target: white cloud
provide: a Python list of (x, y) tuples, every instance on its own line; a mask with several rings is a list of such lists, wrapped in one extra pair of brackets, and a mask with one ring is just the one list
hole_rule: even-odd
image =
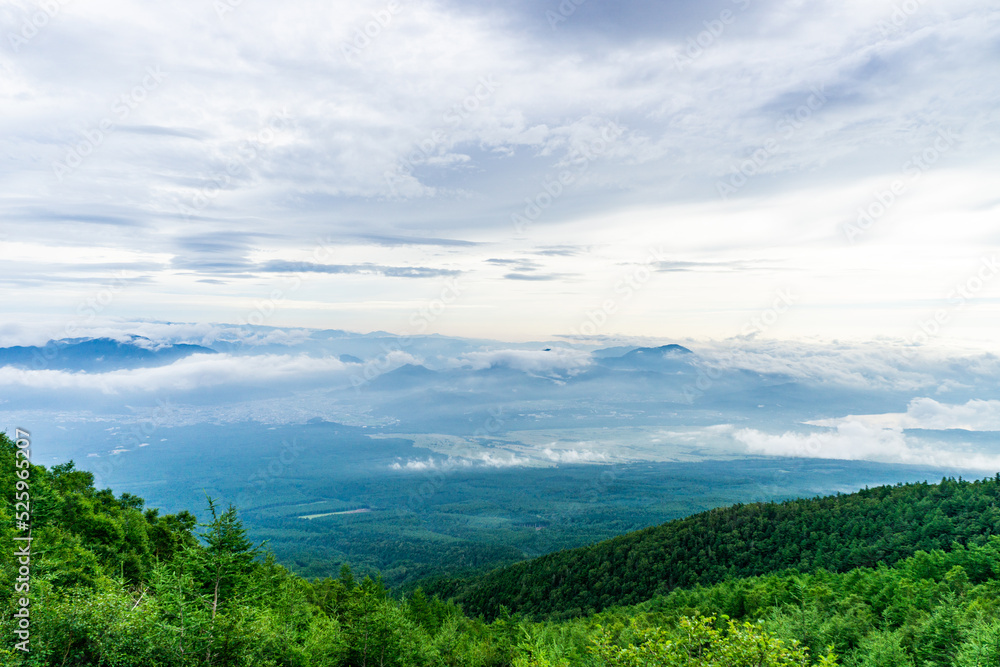
[(526, 466), (532, 463), (531, 459), (510, 454), (505, 455), (486, 452), (469, 457), (451, 457), (440, 459), (432, 457), (425, 459), (411, 459), (403, 463), (397, 461), (391, 464), (390, 469), (400, 471), (435, 471), (446, 472), (457, 469), (482, 468), (497, 468), (520, 467)]
[(883, 428), (853, 420), (839, 423), (835, 429), (811, 433), (786, 432), (779, 434), (766, 433), (756, 429), (744, 428), (733, 432), (734, 439), (745, 446), (749, 453), (770, 456), (873, 461), (891, 463), (928, 465), (945, 468), (962, 468), (995, 471), (1000, 470), (1000, 456), (967, 450), (948, 449), (944, 445), (910, 439), (899, 428)]
[(1000, 431), (1000, 400), (971, 400), (962, 405), (953, 405), (943, 404), (929, 398), (917, 398), (910, 402), (907, 412), (901, 421), (904, 428), (935, 429), (963, 429), (973, 431)]
[(534, 374), (546, 374), (558, 371), (579, 371), (590, 365), (592, 361), (589, 351), (556, 347), (547, 351), (537, 350), (502, 349), (468, 353), (458, 358), (454, 364), (464, 367), (471, 367), (474, 371), (497, 366), (504, 366)]
[(935, 390), (946, 382), (952, 391), (982, 386), (991, 375), (1000, 372), (1000, 360), (994, 354), (980, 349), (946, 346), (907, 346), (901, 340), (883, 339), (860, 341), (734, 339), (692, 343), (694, 349), (707, 366), (730, 370), (739, 369), (781, 376), (815, 385), (839, 385), (850, 388), (910, 392)]
[(306, 341), (312, 332), (306, 329), (292, 328), (266, 328), (210, 323), (165, 322), (144, 320), (106, 318), (92, 321), (86, 316), (74, 319), (69, 327), (65, 320), (41, 318), (26, 322), (6, 322), (0, 326), (0, 347), (20, 345), (43, 345), (48, 341), (69, 338), (108, 338), (122, 342), (131, 341), (141, 345), (141, 341), (133, 340), (134, 335), (149, 339), (154, 346), (182, 343), (195, 344), (209, 347), (218, 342), (235, 343), (248, 349), (274, 344), (292, 346)]
[(567, 449), (554, 449), (546, 447), (542, 450), (542, 454), (551, 461), (562, 463), (577, 463), (606, 462), (609, 460), (606, 454), (589, 450)]
[(73, 372), (49, 370), (22, 370), (11, 367), (0, 367), (0, 386), (10, 391), (18, 387), (37, 390), (55, 391), (96, 392), (107, 395), (147, 394), (161, 392), (186, 392), (208, 388), (259, 386), (287, 383), (307, 384), (322, 379), (339, 378), (346, 381), (348, 365), (335, 358), (319, 358), (302, 355), (274, 355), (236, 356), (225, 354), (195, 354), (165, 366), (95, 373)]
[(478, 459), (481, 464), (486, 467), (493, 468), (522, 467), (530, 464), (531, 460), (525, 457), (519, 457), (513, 454), (500, 455), (489, 453), (483, 453)]
[[(142, 281), (117, 298), (114, 312), (172, 320), (239, 319), (274, 286), (238, 264), (248, 256), (305, 253), (322, 234), (357, 262), (379, 262), (381, 250), (345, 247), (358, 229), (478, 240), (517, 250), (509, 219), (566, 165), (574, 145), (593, 145), (605, 123), (614, 120), (627, 129), (564, 188), (530, 230), (530, 239), (592, 242), (600, 251), (667, 236), (682, 258), (773, 253), (803, 265), (786, 275), (813, 304), (780, 324), (795, 335), (874, 335), (896, 326), (912, 329), (970, 255), (995, 244), (995, 131), (997, 8), (984, 0), (926, 4), (887, 31), (897, 1), (755, 4), (689, 63), (674, 60), (718, 13), (699, 2), (625, 4), (611, 15), (584, 7), (554, 33), (537, 5), (409, 1), (352, 60), (343, 49), (386, 3), (286, 1), (279, 11), (245, 2), (220, 17), (215, 3), (67, 2), (26, 44), (0, 50), (0, 174), (0, 214), (10, 223), (0, 239), (8, 270), (8, 312), (53, 314), (66, 319), (106, 280), (94, 267), (132, 262)], [(476, 312), (452, 311), (432, 328), (443, 333), (518, 338), (568, 332), (618, 280), (607, 256), (579, 258), (549, 281), (518, 284), (483, 271), (478, 249), (393, 248), (415, 267), (457, 263), (475, 279)], [(737, 334), (746, 310), (767, 299), (777, 277), (765, 274), (676, 276), (622, 307), (609, 327), (635, 334), (721, 336)], [(331, 310), (369, 331), (407, 320), (390, 301), (404, 288), (384, 277), (314, 276), (310, 296), (279, 324), (322, 325)], [(963, 139), (855, 248), (847, 245), (838, 228), (899, 176), (900, 166), (942, 128), (953, 128)], [(778, 142), (734, 201), (721, 202), (715, 188), (776, 137)], [(814, 86), (824, 89), (824, 105), (786, 137), (779, 123), (808, 99)], [(167, 76), (120, 120), (115, 107), (158, 65)], [(31, 4), (9, 3), (0, 12), (5, 39), (32, 18)], [(995, 310), (963, 317), (964, 330), (988, 339)], [(52, 166), (80, 147), (88, 153), (79, 168), (59, 181)], [(204, 244), (196, 254), (180, 241), (194, 234), (230, 235), (232, 244)], [(328, 303), (330, 294), (348, 294), (369, 309), (348, 315), (348, 305)], [(95, 130), (109, 116), (117, 127), (89, 146)], [(285, 111), (288, 120), (271, 138), (267, 122)], [(601, 30), (602, 48), (593, 49), (593, 30)]]
[(438, 461), (432, 457), (430, 458), (421, 460), (417, 459), (412, 459), (405, 462), (406, 463), (395, 462), (390, 465), (390, 469), (397, 470), (421, 471), (432, 470), (437, 470), (443, 467), (454, 467), (461, 464), (452, 463), (452, 459), (445, 459), (443, 463)]
[(891, 413), (860, 415), (851, 415), (846, 417), (815, 420), (808, 422), (813, 425), (835, 428), (847, 423), (861, 423), (878, 428), (943, 430), (958, 429), (972, 431), (1000, 431), (1000, 400), (973, 399), (963, 404), (945, 404), (926, 397), (919, 397), (909, 401), (906, 413)]
[(734, 431), (733, 438), (747, 446), (748, 452), (773, 456), (844, 459), (850, 460), (869, 459), (900, 461), (908, 452), (903, 434), (899, 430), (873, 428), (858, 422), (852, 421), (839, 424), (835, 430), (810, 434), (787, 432), (778, 435), (768, 434), (755, 429), (744, 428)]

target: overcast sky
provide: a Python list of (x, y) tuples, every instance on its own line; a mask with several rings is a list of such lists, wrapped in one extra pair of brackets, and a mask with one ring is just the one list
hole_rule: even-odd
[(530, 339), (585, 333), (717, 339), (743, 335), (792, 339), (898, 337), (932, 344), (991, 339), (1000, 315), (1000, 163), (1000, 8), (984, 0), (911, 0), (611, 2), (607, 0), (329, 2), (240, 0), (155, 2), (0, 2), (0, 247), (6, 327), (112, 319), (244, 323)]

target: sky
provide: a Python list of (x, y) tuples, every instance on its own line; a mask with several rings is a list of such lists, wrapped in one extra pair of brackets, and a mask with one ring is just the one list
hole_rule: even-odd
[(443, 334), (520, 341), (582, 335), (629, 335), (673, 339), (895, 339), (931, 345), (989, 345), (1000, 311), (999, 277), (1000, 9), (987, 1), (652, 1), (552, 0), (507, 2), (393, 0), (334, 2), (236, 0), (159, 2), (0, 2), (0, 255), (3, 259), (4, 333), (43, 329), (53, 338), (70, 337), (81, 324), (145, 320)]

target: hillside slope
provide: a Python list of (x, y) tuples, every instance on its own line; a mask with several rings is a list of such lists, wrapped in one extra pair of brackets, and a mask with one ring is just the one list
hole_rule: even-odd
[[(190, 514), (161, 516), (135, 496), (94, 489), (92, 475), (66, 463), (49, 469), (28, 464), (24, 451), (0, 432), (0, 591), (0, 665), (83, 667), (192, 667), (208, 665), (241, 667), (632, 667), (639, 664), (750, 667), (789, 665), (828, 667), (983, 667), (1000, 661), (1000, 538), (971, 538), (969, 547), (955, 546), (949, 551), (920, 552), (892, 568), (855, 568), (845, 575), (774, 573), (753, 579), (731, 579), (717, 586), (679, 589), (638, 606), (614, 608), (586, 619), (538, 623), (513, 618), (503, 610), (492, 623), (462, 615), (460, 608), (419, 591), (394, 600), (378, 581), (357, 581), (346, 566), (338, 578), (310, 582), (294, 576), (249, 542), (234, 507), (222, 512), (209, 500), (210, 521), (199, 526)], [(924, 528), (959, 532), (969, 508), (985, 502), (991, 512), (1000, 482), (963, 483), (947, 481), (939, 487), (923, 485), (876, 490), (835, 499), (756, 507), (756, 516), (798, 505), (829, 519), (831, 501), (841, 524), (867, 516), (889, 519), (904, 501), (931, 512)], [(27, 533), (17, 502), (29, 502), (32, 545), (28, 564), (14, 554), (15, 538)]]
[[(537, 667), (544, 665), (599, 667), (634, 665), (628, 654), (654, 657), (658, 662), (690, 652), (754, 656), (753, 665), (836, 665), (832, 654), (813, 661), (806, 650), (784, 642), (759, 624), (714, 627), (714, 618), (684, 618), (677, 627), (636, 626), (637, 633), (609, 635), (594, 627), (553, 644), (545, 637), (551, 628), (514, 621), (508, 616), (490, 624), (462, 616), (460, 608), (417, 592), (402, 600), (393, 599), (380, 583), (369, 578), (357, 582), (346, 566), (339, 578), (310, 582), (294, 576), (249, 542), (234, 507), (223, 512), (209, 499), (209, 520), (197, 534), (195, 518), (187, 513), (162, 517), (135, 496), (94, 489), (92, 475), (67, 463), (49, 469), (29, 463), (30, 444), (26, 439), (13, 442), (0, 432), (0, 665), (28, 667), (313, 667)], [(554, 663), (537, 651), (540, 646), (565, 656)], [(726, 667), (750, 667), (750, 661), (725, 661)], [(29, 533), (32, 540), (28, 555), (21, 552)]]
[(1000, 474), (994, 479), (971, 482), (947, 479), (936, 485), (924, 483), (873, 488), (848, 495), (721, 508), (611, 539), (588, 547), (562, 551), (492, 571), (475, 579), (434, 582), (428, 589), (462, 604), (467, 612), (492, 618), (501, 613), (501, 607), (530, 616), (559, 618), (591, 613), (613, 606), (639, 603), (676, 588), (712, 584), (732, 578), (753, 576), (793, 568), (806, 572), (822, 568), (837, 572), (884, 563), (893, 564), (921, 550), (949, 549), (953, 543), (981, 544), (1000, 531)]

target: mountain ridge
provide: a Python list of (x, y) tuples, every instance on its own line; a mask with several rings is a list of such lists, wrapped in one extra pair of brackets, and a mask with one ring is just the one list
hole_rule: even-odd
[(165, 365), (194, 354), (217, 354), (216, 350), (204, 346), (186, 343), (168, 344), (155, 344), (148, 338), (132, 335), (125, 341), (107, 337), (50, 340), (44, 346), (16, 346), (0, 348), (0, 366), (11, 366), (28, 370), (104, 371)]
[(469, 613), (495, 618), (503, 609), (537, 618), (564, 617), (598, 612), (609, 607), (636, 604), (678, 588), (715, 584), (730, 578), (752, 576), (795, 568), (806, 572), (822, 568), (836, 572), (897, 562), (921, 550), (948, 549), (954, 542), (975, 544), (1000, 533), (1000, 472), (996, 477), (973, 482), (944, 478), (940, 484), (901, 484), (864, 489), (855, 493), (771, 503), (739, 504), (712, 510), (626, 534), (588, 546), (556, 552), (494, 570), (476, 578), (428, 582), (427, 590), (461, 604)]

